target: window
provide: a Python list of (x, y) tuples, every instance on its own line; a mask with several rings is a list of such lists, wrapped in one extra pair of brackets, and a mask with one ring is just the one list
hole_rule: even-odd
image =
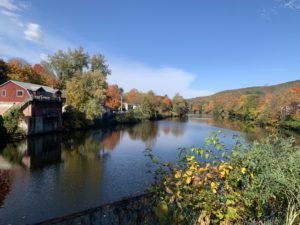
[(22, 97), (23, 95), (23, 90), (17, 90), (17, 97)]
[(5, 97), (6, 95), (6, 90), (2, 90), (2, 94), (1, 95)]

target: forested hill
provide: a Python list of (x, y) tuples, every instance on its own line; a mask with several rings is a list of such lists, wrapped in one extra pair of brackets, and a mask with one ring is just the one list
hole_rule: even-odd
[(217, 116), (232, 118), (236, 118), (244, 120), (250, 120), (255, 121), (261, 124), (285, 124), (283, 125), (289, 124), (289, 127), (293, 126), (293, 129), (300, 129), (300, 80), (269, 86), (253, 87), (231, 90), (220, 92), (210, 96), (193, 98), (188, 100), (190, 111), (194, 113), (198, 113), (213, 114)]
[(222, 91), (217, 93), (210, 96), (199, 97), (188, 99), (186, 100), (190, 103), (195, 103), (198, 101), (202, 101), (209, 100), (212, 98), (222, 98), (222, 96), (229, 94), (231, 94), (235, 96), (240, 96), (246, 94), (252, 94), (259, 93), (263, 94), (270, 93), (274, 93), (279, 92), (283, 90), (295, 87), (299, 87), (300, 89), (300, 80), (295, 80), (297, 81), (292, 81), (284, 83), (268, 86), (261, 86), (251, 87), (236, 89)]

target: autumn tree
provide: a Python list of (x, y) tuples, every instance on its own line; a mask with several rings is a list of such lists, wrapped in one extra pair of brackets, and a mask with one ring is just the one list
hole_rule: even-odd
[(197, 103), (193, 103), (191, 106), (191, 109), (190, 110), (194, 113), (201, 113), (202, 112), (202, 108), (201, 104)]
[(166, 94), (162, 100), (162, 104), (161, 102), (162, 106), (162, 111), (167, 112), (172, 110), (172, 102), (170, 98), (169, 98)]
[(135, 105), (139, 105), (141, 103), (141, 99), (142, 95), (137, 89), (133, 89), (129, 91), (126, 95), (128, 103), (135, 104)]
[(110, 108), (115, 111), (119, 110), (118, 109), (121, 105), (121, 93), (119, 87), (116, 85), (109, 85), (107, 91), (107, 95), (106, 106)]
[(247, 119), (251, 120), (256, 119), (257, 115), (257, 109), (259, 102), (260, 96), (262, 95), (258, 94), (245, 94), (240, 97), (238, 107), (238, 112), (239, 114), (242, 118), (247, 120)]
[(14, 60), (11, 60), (7, 63), (8, 67), (8, 77), (10, 80), (14, 80), (18, 81), (34, 83), (38, 84), (42, 84), (41, 78), (35, 71), (30, 64), (24, 62), (17, 59), (12, 59)]
[(274, 124), (278, 122), (279, 117), (278, 113), (280, 110), (277, 103), (276, 99), (273, 93), (269, 92), (270, 93), (267, 93), (263, 96), (260, 99), (257, 110), (258, 114), (258, 119), (262, 124), (266, 124), (271, 123), (269, 124)]
[(46, 86), (49, 86), (54, 88), (58, 88), (60, 83), (59, 81), (54, 74), (50, 72), (47, 68), (44, 67), (40, 64), (35, 64), (33, 67), (33, 69), (38, 76), (40, 77), (41, 83), (42, 84)]
[(7, 76), (8, 70), (8, 66), (4, 60), (0, 59), (0, 84), (1, 84), (7, 81), (8, 77)]
[(180, 117), (181, 116), (185, 115), (188, 111), (188, 104), (186, 100), (179, 94), (177, 93), (174, 97), (172, 101), (173, 105), (173, 112), (177, 113)]
[(106, 96), (107, 85), (105, 76), (98, 70), (94, 71), (89, 71), (75, 74), (71, 79), (66, 82), (66, 103), (74, 109), (82, 113), (84, 113), (87, 119), (92, 120), (102, 115), (104, 111), (104, 107)]
[(280, 117), (282, 117), (291, 116), (295, 114), (298, 108), (298, 106), (300, 103), (300, 88), (298, 87), (293, 87), (295, 88), (290, 88), (285, 90), (280, 93), (279, 92), (278, 100), (278, 104), (280, 108)]

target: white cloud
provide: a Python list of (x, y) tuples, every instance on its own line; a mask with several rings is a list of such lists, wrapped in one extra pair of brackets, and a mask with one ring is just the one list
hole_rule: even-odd
[(156, 94), (163, 95), (167, 94), (168, 96), (173, 97), (176, 93), (180, 93), (182, 95), (186, 98), (207, 95), (212, 94), (210, 91), (194, 89), (191, 87), (196, 78), (195, 74), (184, 71), (185, 70), (169, 67), (155, 68), (136, 62), (132, 62), (121, 60), (111, 60), (110, 66), (112, 70), (112, 74), (108, 78), (108, 83), (115, 83), (122, 87), (126, 91), (136, 88), (141, 91), (153, 90)]
[(15, 4), (13, 0), (0, 0), (0, 7), (4, 8), (11, 11), (15, 11), (20, 10), (20, 7), (16, 4)]
[(39, 24), (31, 23), (30, 23), (26, 25), (26, 29), (24, 31), (24, 38), (27, 40), (36, 42), (40, 42), (42, 39), (42, 34), (41, 29)]
[(284, 7), (287, 8), (294, 10), (300, 10), (300, 1), (298, 0), (286, 0), (284, 4)]
[(34, 22), (28, 23), (24, 18), (24, 14), (28, 14), (30, 9), (30, 3), (24, 4), (18, 1), (6, 0), (0, 0), (0, 39), (1, 37), (0, 46), (0, 58), (4, 58), (8, 59), (12, 57), (20, 57), (26, 60), (31, 63), (38, 63), (41, 59), (41, 55), (52, 53), (60, 49), (65, 49), (68, 47), (74, 47), (71, 43), (56, 35), (54, 35), (50, 32), (44, 31), (39, 23)]

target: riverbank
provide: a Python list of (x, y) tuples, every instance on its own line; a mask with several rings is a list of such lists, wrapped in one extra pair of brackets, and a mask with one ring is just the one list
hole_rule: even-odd
[[(158, 113), (150, 117), (145, 117), (142, 113), (138, 111), (131, 110), (126, 112), (121, 113), (105, 114), (99, 119), (90, 120), (86, 119), (84, 115), (80, 113), (76, 112), (65, 112), (62, 117), (63, 121), (61, 129), (55, 131), (51, 133), (68, 132), (79, 130), (93, 129), (102, 128), (113, 127), (118, 125), (135, 124), (145, 121), (154, 121), (161, 120), (169, 118), (174, 118), (179, 117), (176, 113), (170, 112), (162, 113)], [(12, 113), (4, 118), (0, 115), (0, 140), (14, 140), (18, 141), (26, 138), (25, 132), (22, 132), (20, 125), (22, 120), (19, 113)], [(39, 135), (48, 134), (48, 133), (39, 134)]]
[[(297, 133), (300, 134), (300, 116), (295, 116), (292, 118), (286, 118), (282, 120), (267, 120), (269, 119), (263, 120), (257, 119), (244, 116), (240, 116), (233, 114), (225, 114), (227, 115), (221, 114), (205, 114), (203, 115), (208, 115), (212, 117), (216, 120), (223, 121), (229, 121), (227, 120), (234, 122), (238, 121), (246, 125), (247, 126), (255, 126), (263, 128), (271, 128), (281, 130), (292, 131)], [(192, 115), (198, 115), (196, 114), (189, 114)]]
[(171, 112), (163, 113), (158, 113), (150, 117), (144, 115), (138, 111), (131, 110), (122, 113), (104, 114), (101, 118), (95, 119), (92, 121), (80, 116), (80, 115), (72, 113), (63, 113), (63, 126), (62, 131), (80, 130), (94, 128), (102, 128), (120, 125), (135, 124), (145, 121), (154, 121), (161, 120), (169, 118), (175, 118), (180, 117), (175, 113)]
[[(150, 162), (144, 155), (144, 150), (150, 147), (162, 161), (176, 162), (177, 153), (176, 149), (180, 147), (202, 146), (207, 136), (212, 132), (223, 131), (222, 138), (228, 147), (233, 143), (232, 136), (239, 136), (244, 144), (266, 136), (269, 132), (258, 127), (240, 130), (236, 123), (213, 121), (213, 117), (208, 119), (198, 116), (187, 119), (172, 118), (164, 120), (142, 122), (135, 124), (110, 127), (99, 129), (91, 129), (68, 132), (62, 132), (55, 134), (40, 135), (28, 137), (20, 142), (10, 142), (0, 151), (0, 155), (9, 166), (4, 169), (3, 180), (8, 183), (0, 201), (0, 216), (2, 224), (31, 224), (51, 218), (59, 217), (120, 200), (127, 196), (131, 196), (146, 190), (153, 179), (145, 165)], [(300, 135), (297, 139), (300, 145)]]

